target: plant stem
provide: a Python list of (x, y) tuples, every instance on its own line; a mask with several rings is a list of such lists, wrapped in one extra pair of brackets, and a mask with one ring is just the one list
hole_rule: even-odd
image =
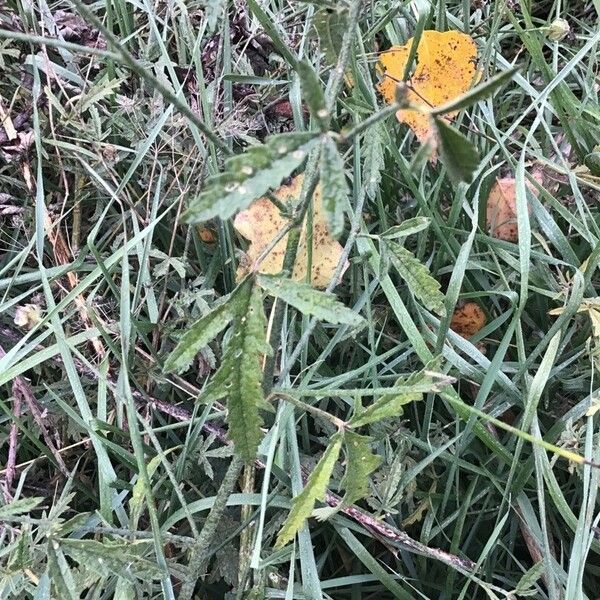
[[(319, 175), (316, 163), (318, 156), (313, 155), (312, 159), (307, 168), (308, 177), (305, 181), (303, 190), (304, 196), (300, 201), (296, 214), (293, 220), (293, 227), (289, 233), (283, 265), (283, 271), (292, 274), (297, 254), (301, 233), (301, 228), (305, 215), (318, 183)], [(267, 357), (263, 374), (263, 390), (266, 396), (270, 393), (274, 383), (273, 379), (274, 375), (277, 356), (277, 349), (279, 345), (279, 339), (285, 313), (285, 303), (280, 302), (276, 305), (269, 343), (274, 350), (271, 356)]]
[[(342, 86), (344, 74), (348, 63), (358, 21), (362, 0), (355, 0), (351, 6), (348, 19), (349, 26), (343, 38), (338, 61), (325, 91), (325, 97), (327, 108), (329, 114), (328, 121), (331, 122), (331, 113)], [(291, 231), (288, 240), (284, 262), (284, 271), (293, 272), (300, 236), (302, 222), (319, 180), (319, 174), (317, 162), (318, 154), (314, 154), (307, 168), (308, 177), (304, 185), (304, 199), (300, 201), (295, 220), (297, 227)], [(274, 351), (272, 356), (268, 358), (264, 368), (263, 389), (266, 394), (270, 393), (273, 386), (273, 378), (276, 360), (276, 350), (285, 312), (285, 303), (279, 303), (275, 309), (272, 331), (269, 342)]]
[(345, 429), (347, 423), (331, 414), (316, 407), (308, 404), (298, 399), (291, 395), (281, 392), (274, 392), (271, 397), (279, 397), (288, 402), (307, 412), (309, 412), (318, 417), (330, 422), (341, 430)]
[(353, 44), (361, 6), (363, 0), (355, 0), (350, 8), (348, 16), (348, 27), (343, 37), (337, 64), (330, 79), (329, 80), (325, 92), (325, 97), (326, 107), (329, 115), (328, 120), (330, 122), (332, 111), (342, 87), (345, 73)]
[(239, 455), (234, 455), (216, 495), (215, 500), (194, 547), (191, 552), (188, 577), (183, 584), (179, 596), (179, 600), (191, 600), (196, 583), (202, 574), (202, 570), (210, 554), (210, 547), (214, 539), (227, 504), (227, 500), (233, 491), (244, 463), (243, 459)]
[(400, 106), (396, 103), (386, 107), (381, 110), (376, 112), (367, 118), (361, 121), (346, 133), (342, 132), (337, 141), (338, 144), (350, 141), (358, 135), (380, 121), (396, 113)]
[[(240, 533), (239, 565), (238, 570), (238, 581), (239, 593), (243, 594), (246, 587), (246, 582), (248, 577), (252, 552), (252, 536), (254, 529), (251, 519), (253, 509), (251, 505), (245, 504), (241, 506), (241, 522), (249, 524)], [(256, 469), (255, 464), (245, 464), (242, 478), (242, 493), (249, 494), (254, 492)]]

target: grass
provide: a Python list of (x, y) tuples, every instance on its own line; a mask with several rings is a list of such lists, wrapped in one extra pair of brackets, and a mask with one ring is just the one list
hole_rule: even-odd
[[(600, 139), (598, 92), (599, 2), (440, 2), (432, 4), (374, 1), (339, 3), (275, 0), (148, 3), (59, 1), (33, 4), (8, 0), (0, 13), (0, 266), (1, 598), (260, 598), (595, 599), (600, 573), (597, 502), (600, 455), (596, 417), (586, 415), (597, 399), (598, 334), (594, 304), (600, 258), (599, 180), (583, 167)], [(186, 372), (165, 373), (164, 364), (182, 333), (235, 289), (237, 268), (247, 245), (229, 219), (188, 226), (181, 215), (231, 155), (238, 155), (270, 134), (317, 129), (307, 112), (311, 102), (292, 65), (304, 57), (318, 74), (332, 132), (357, 132), (340, 145), (350, 192), (342, 242), (350, 264), (339, 285), (330, 285), (338, 300), (366, 319), (363, 328), (325, 322), (280, 300), (264, 302), (273, 357), (264, 364), (263, 387), (275, 411), (266, 414), (257, 463), (242, 463), (228, 441), (224, 400), (196, 402), (232, 342), (230, 329), (202, 349)], [(481, 160), (470, 184), (455, 184), (443, 161), (428, 162), (406, 126), (398, 124), (377, 93), (377, 53), (424, 30), (460, 30), (473, 35), (484, 74), (520, 67), (510, 83), (460, 113), (454, 125), (476, 145)], [(369, 476), (367, 497), (303, 524), (293, 543), (276, 547), (277, 534), (340, 423), (347, 427), (360, 400), (368, 407), (398, 381), (441, 355), (434, 367), (454, 382), (361, 429), (382, 464)], [(442, 287), (447, 316), (432, 313), (398, 275), (380, 241), (384, 231), (413, 217), (427, 217), (429, 226), (404, 242)], [(516, 177), (519, 242), (491, 238), (486, 227), (486, 200), (496, 177)], [(453, 309), (466, 301), (476, 301), (486, 313), (486, 327), (468, 340), (449, 329)], [(321, 509), (338, 505), (345, 468), (341, 459), (334, 466)], [(561, 41), (551, 41), (545, 28), (558, 17), (566, 18), (572, 31)], [(304, 178), (314, 184), (319, 179), (313, 151)], [(299, 206), (310, 211), (310, 187)], [(537, 197), (526, 193), (526, 180), (537, 188)], [(286, 257), (293, 264), (293, 242)]]

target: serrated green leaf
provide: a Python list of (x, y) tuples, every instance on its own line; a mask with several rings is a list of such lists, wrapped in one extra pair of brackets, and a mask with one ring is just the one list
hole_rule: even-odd
[(5, 519), (14, 516), (31, 512), (34, 509), (45, 499), (42, 497), (34, 497), (30, 498), (25, 498), (14, 500), (8, 504), (0, 506), (0, 519)]
[(317, 500), (324, 501), (329, 481), (341, 450), (343, 435), (338, 432), (332, 437), (329, 445), (309, 477), (305, 487), (299, 495), (294, 498), (290, 512), (278, 535), (275, 545), (276, 548), (280, 548), (292, 540), (302, 525), (310, 516)]
[(165, 372), (183, 371), (190, 365), (197, 353), (215, 338), (233, 319), (235, 312), (234, 302), (237, 289), (228, 298), (211, 311), (196, 321), (182, 337), (166, 361), (164, 367)]
[(470, 182), (479, 164), (479, 157), (476, 149), (473, 143), (464, 135), (449, 125), (442, 118), (436, 117), (433, 120), (437, 132), (438, 150), (444, 165), (447, 169), (450, 177), (455, 183), (464, 182)]
[(541, 576), (544, 572), (545, 568), (544, 561), (542, 560), (535, 564), (526, 572), (523, 575), (519, 581), (514, 591), (517, 594), (522, 596), (530, 594), (533, 590), (535, 594), (535, 590), (531, 589), (535, 583)]
[(345, 306), (331, 293), (316, 290), (306, 283), (293, 281), (293, 280), (272, 275), (260, 274), (257, 278), (258, 283), (271, 295), (281, 299), (304, 314), (313, 316), (321, 320), (334, 324), (343, 324), (358, 327), (364, 323), (364, 319), (355, 312)]
[(390, 394), (383, 395), (371, 405), (354, 414), (348, 424), (351, 427), (355, 428), (390, 418), (394, 418), (402, 415), (404, 405), (421, 400), (424, 393), (439, 392), (448, 383), (448, 379), (431, 372), (427, 365), (424, 369), (405, 378), (400, 378), (390, 390)]
[(333, 10), (329, 7), (320, 9), (315, 13), (312, 20), (312, 24), (317, 34), (320, 44), (320, 49), (325, 56), (326, 64), (330, 66), (337, 64), (339, 50), (341, 47), (343, 36), (347, 29), (348, 25), (347, 17), (348, 13), (347, 7), (338, 3)]
[(330, 137), (326, 136), (323, 141), (320, 160), (320, 172), (322, 205), (328, 222), (330, 233), (337, 238), (344, 231), (344, 213), (348, 198), (348, 190), (344, 167), (344, 163), (336, 145)]
[(385, 240), (385, 244), (389, 252), (389, 256), (392, 264), (407, 284), (412, 294), (428, 309), (439, 315), (445, 315), (445, 298), (441, 291), (439, 282), (432, 277), (427, 267), (420, 262), (410, 251), (394, 242)]
[(383, 238), (390, 239), (392, 240), (407, 237), (428, 228), (431, 222), (429, 218), (423, 217), (414, 217), (404, 221), (399, 225), (390, 228), (380, 235)]
[(112, 573), (124, 578), (131, 582), (138, 578), (157, 580), (163, 578), (164, 574), (160, 568), (154, 562), (141, 557), (138, 552), (148, 547), (151, 542), (145, 541), (118, 543), (104, 543), (94, 540), (86, 540), (67, 538), (61, 538), (58, 542), (62, 551), (73, 559), (87, 568), (105, 576)]
[(396, 393), (383, 396), (374, 403), (364, 409), (362, 413), (358, 414), (349, 421), (349, 426), (354, 427), (360, 427), (367, 424), (377, 422), (385, 419), (398, 417), (403, 414), (403, 406), (410, 403), (421, 400), (422, 396), (422, 392), (406, 392), (404, 393)]
[[(145, 485), (142, 478), (139, 476), (134, 485), (129, 502), (131, 517), (132, 529), (137, 529), (138, 521), (144, 507), (145, 491)], [(152, 458), (147, 465), (146, 469), (149, 480), (151, 480), (164, 457), (170, 453), (178, 449), (178, 447), (176, 446), (166, 450)]]
[(327, 126), (327, 113), (324, 94), (320, 80), (312, 65), (307, 60), (303, 60), (296, 63), (295, 68), (299, 76), (303, 97), (309, 109), (311, 115), (318, 124), (322, 131), (325, 131)]
[(79, 513), (73, 517), (53, 527), (53, 534), (60, 536), (66, 536), (86, 525), (92, 513), (85, 512)]
[(353, 504), (367, 495), (369, 491), (369, 475), (375, 471), (381, 464), (381, 457), (373, 454), (369, 445), (372, 438), (347, 430), (344, 433), (344, 445), (346, 460), (346, 467), (344, 475), (340, 483), (340, 487), (346, 491), (343, 500), (342, 505), (347, 506)]
[(81, 591), (77, 589), (73, 575), (65, 557), (55, 540), (49, 540), (47, 553), (48, 563), (48, 571), (54, 592), (54, 597), (66, 600), (79, 600)]
[(264, 195), (269, 189), (278, 187), (283, 179), (302, 164), (308, 153), (318, 141), (318, 134), (309, 132), (293, 132), (269, 137), (265, 143), (252, 147), (242, 154), (229, 158), (225, 163), (223, 172), (208, 179), (203, 190), (196, 198), (192, 199), (188, 208), (183, 215), (183, 220), (188, 223), (200, 223), (215, 217), (226, 219), (230, 217), (236, 212), (245, 208), (255, 199)]
[(262, 437), (261, 427), (263, 423), (258, 409), (270, 409), (270, 405), (265, 401), (262, 386), (262, 365), (263, 355), (271, 353), (271, 348), (265, 340), (266, 322), (263, 308), (262, 293), (259, 287), (254, 285), (254, 279), (247, 279), (239, 288), (232, 334), (222, 359), (222, 363), (200, 398), (205, 401), (227, 397), (227, 419), (229, 426), (229, 437), (233, 442), (237, 453), (249, 462), (255, 459), (258, 446)]
[(369, 198), (374, 199), (381, 183), (382, 175), (385, 165), (384, 152), (385, 142), (387, 138), (387, 134), (383, 122), (379, 122), (365, 132), (363, 145), (365, 156), (363, 170), (363, 175), (365, 190)]

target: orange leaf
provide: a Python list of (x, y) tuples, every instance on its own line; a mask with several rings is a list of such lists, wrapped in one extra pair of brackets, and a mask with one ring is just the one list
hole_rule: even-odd
[(456, 308), (451, 319), (450, 328), (461, 336), (466, 339), (470, 338), (486, 325), (486, 318), (485, 314), (479, 305), (474, 302), (467, 302)]
[[(442, 32), (427, 30), (422, 33), (417, 50), (416, 68), (412, 77), (406, 82), (409, 86), (408, 101), (413, 105), (424, 105), (428, 107), (437, 107), (466, 93), (478, 79), (476, 67), (477, 49), (473, 40), (469, 35), (455, 31)], [(377, 88), (388, 103), (394, 103), (396, 83), (402, 80), (414, 38), (410, 38), (405, 46), (395, 46), (380, 55), (379, 71), (384, 75)], [(412, 109), (401, 109), (396, 114), (398, 121), (408, 124), (421, 143), (427, 142), (433, 133), (428, 114)], [(457, 112), (445, 114), (445, 118), (450, 120), (457, 116)]]
[[(239, 233), (251, 242), (246, 254), (248, 259), (246, 265), (240, 265), (237, 276), (242, 276), (251, 269), (255, 268), (254, 263), (275, 237), (287, 224), (286, 218), (282, 216), (278, 208), (265, 196), (257, 200), (246, 210), (242, 211), (235, 217), (234, 226)], [(321, 202), (320, 186), (318, 186), (313, 197), (312, 252), (311, 284), (317, 288), (324, 288), (328, 286), (344, 249), (329, 233)], [(287, 241), (287, 234), (274, 247), (256, 269), (259, 273), (276, 274), (282, 270)], [(307, 281), (308, 255), (306, 219), (302, 229), (293, 275), (293, 280)], [(303, 175), (299, 175), (288, 185), (281, 186), (274, 194), (284, 204), (296, 203), (302, 189)], [(344, 271), (349, 264), (346, 260)]]
[[(518, 241), (517, 213), (516, 204), (516, 180), (513, 178), (505, 178), (501, 179), (497, 179), (490, 192), (487, 203), (487, 226), (490, 236), (507, 241), (514, 242)], [(526, 185), (533, 193), (537, 195), (537, 189), (527, 180)], [(528, 206), (530, 213), (532, 208)]]

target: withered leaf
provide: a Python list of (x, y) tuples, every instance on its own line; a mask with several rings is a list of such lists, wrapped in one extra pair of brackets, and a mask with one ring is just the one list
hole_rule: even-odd
[(469, 339), (483, 328), (486, 323), (486, 317), (484, 312), (476, 302), (469, 301), (457, 307), (454, 312), (450, 324), (450, 328), (464, 338)]
[[(266, 197), (260, 197), (247, 209), (237, 214), (234, 221), (234, 227), (243, 236), (251, 242), (246, 254), (247, 260), (245, 265), (241, 265), (237, 275), (241, 276), (255, 267), (258, 273), (276, 274), (282, 271), (288, 235), (284, 235), (259, 265), (254, 265), (258, 258), (282, 229), (288, 224), (288, 220), (282, 215), (277, 207)], [(309, 242), (312, 237), (312, 264), (310, 282), (316, 288), (326, 288), (330, 283), (337, 265), (341, 258), (343, 247), (330, 235), (322, 205), (320, 185), (313, 195), (312, 230), (307, 232), (306, 219), (303, 225), (292, 279), (299, 281), (306, 281), (307, 277)], [(296, 203), (302, 190), (303, 174), (293, 179), (289, 185), (283, 185), (275, 192), (275, 196), (284, 204)], [(346, 261), (344, 272), (348, 265)]]
[[(491, 236), (500, 239), (511, 242), (518, 242), (517, 212), (516, 203), (516, 180), (513, 178), (503, 178), (496, 180), (490, 192), (487, 203), (487, 228)], [(537, 195), (537, 191), (533, 184), (527, 181), (526, 185), (533, 193)], [(529, 211), (531, 212), (531, 208), (528, 204)]]
[[(427, 30), (422, 33), (417, 50), (416, 67), (412, 77), (407, 81), (408, 87), (407, 99), (411, 105), (425, 105), (429, 107), (438, 107), (464, 94), (475, 84), (479, 76), (476, 69), (477, 49), (475, 43), (469, 35), (455, 31), (442, 32)], [(392, 104), (395, 100), (396, 84), (402, 80), (414, 38), (410, 38), (405, 46), (394, 46), (380, 55), (379, 69), (383, 76), (378, 88), (387, 102)], [(433, 133), (429, 115), (414, 109), (402, 109), (397, 112), (397, 119), (411, 128), (421, 143), (427, 142)], [(451, 120), (456, 116), (456, 112), (444, 115), (446, 119)]]

